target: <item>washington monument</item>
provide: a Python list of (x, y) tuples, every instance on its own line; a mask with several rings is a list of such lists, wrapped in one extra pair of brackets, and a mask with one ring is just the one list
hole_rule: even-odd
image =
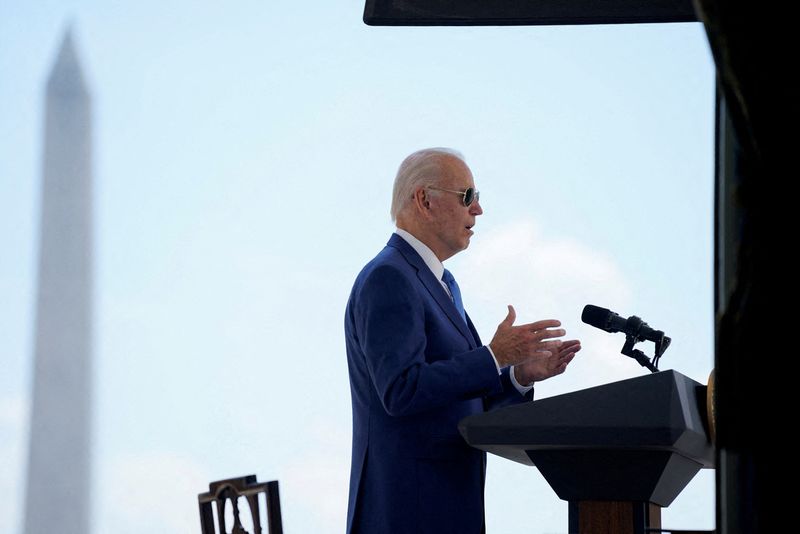
[(91, 118), (90, 98), (76, 53), (71, 32), (67, 30), (47, 83), (42, 171), (40, 235), (35, 333), (33, 384), (24, 530), (25, 534), (87, 534), (90, 530), (90, 469), (92, 362), (92, 212)]

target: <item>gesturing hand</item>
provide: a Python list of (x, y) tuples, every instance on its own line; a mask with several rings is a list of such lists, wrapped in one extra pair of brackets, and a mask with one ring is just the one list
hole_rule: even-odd
[(514, 367), (515, 378), (519, 384), (525, 385), (529, 385), (537, 381), (541, 381), (564, 372), (567, 366), (581, 348), (579, 340), (569, 340), (563, 342), (558, 348), (549, 355), (545, 356), (536, 356)]
[(509, 305), (507, 317), (500, 323), (494, 336), (489, 345), (500, 367), (504, 367), (522, 363), (534, 357), (545, 357), (558, 352), (558, 348), (562, 342), (554, 339), (565, 335), (565, 330), (557, 328), (561, 323), (557, 320), (544, 320), (522, 325), (514, 326), (516, 315), (513, 306)]

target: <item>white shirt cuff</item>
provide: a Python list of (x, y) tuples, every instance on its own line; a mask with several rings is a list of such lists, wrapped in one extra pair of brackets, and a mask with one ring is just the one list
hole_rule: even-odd
[[(533, 384), (526, 386), (519, 384), (515, 377), (514, 372), (514, 365), (509, 368), (510, 379), (512, 384), (519, 393), (524, 396), (531, 390), (532, 390), (534, 386)], [(490, 353), (493, 359), (498, 370), (498, 374), (503, 373), (496, 358), (490, 346), (486, 344), (486, 347)]]
[(519, 384), (515, 377), (514, 370), (514, 366), (511, 366), (509, 371), (510, 375), (510, 379), (513, 385), (521, 395), (525, 395), (534, 388), (533, 383), (527, 386)]

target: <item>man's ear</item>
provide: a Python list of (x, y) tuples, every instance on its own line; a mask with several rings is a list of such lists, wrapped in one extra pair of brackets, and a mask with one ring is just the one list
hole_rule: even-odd
[(414, 196), (414, 200), (417, 207), (420, 211), (426, 211), (430, 209), (430, 204), (429, 197), (426, 190), (423, 188), (419, 188), (421, 189), (416, 190)]

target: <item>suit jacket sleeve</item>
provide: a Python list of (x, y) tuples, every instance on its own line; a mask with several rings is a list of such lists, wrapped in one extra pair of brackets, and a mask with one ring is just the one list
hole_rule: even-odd
[(528, 392), (523, 395), (516, 389), (511, 381), (510, 374), (510, 368), (507, 367), (502, 370), (500, 377), (503, 388), (502, 392), (487, 396), (484, 400), (484, 409), (488, 411), (507, 406), (517, 404), (524, 402), (532, 401), (534, 396), (534, 388), (531, 388)]
[[(370, 377), (386, 412), (394, 416), (409, 415), (445, 406), (455, 401), (503, 394), (506, 389), (487, 347), (481, 347), (453, 354), (432, 354), (427, 331), (425, 304), (407, 275), (392, 265), (382, 265), (373, 270), (364, 280), (356, 296), (353, 319), (360, 336), (358, 340)], [(453, 329), (453, 335), (460, 335)]]

